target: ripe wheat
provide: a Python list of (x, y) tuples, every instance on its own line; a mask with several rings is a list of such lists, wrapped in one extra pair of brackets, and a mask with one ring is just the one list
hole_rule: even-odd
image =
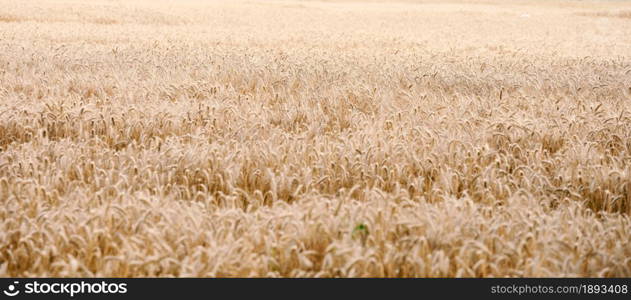
[(442, 2), (434, 1), (370, 2), (348, 1), (143, 1), (0, 0), (0, 276), (290, 276), (313, 277), (380, 276), (398, 277), (437, 276), (479, 277), (494, 276), (631, 276), (631, 24), (629, 4), (617, 2), (526, 1)]

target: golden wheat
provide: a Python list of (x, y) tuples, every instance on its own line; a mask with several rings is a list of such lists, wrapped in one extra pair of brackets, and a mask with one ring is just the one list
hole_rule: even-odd
[(631, 41), (630, 4), (617, 2), (525, 1), (443, 2), (433, 1), (371, 2), (347, 1), (143, 1), (0, 0), (0, 276), (289, 276), (312, 277), (379, 276), (397, 277), (578, 276), (631, 277)]

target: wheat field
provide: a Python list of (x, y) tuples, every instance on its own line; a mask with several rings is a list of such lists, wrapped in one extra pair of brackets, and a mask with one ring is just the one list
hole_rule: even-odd
[(506, 277), (631, 277), (631, 3), (616, 1), (513, 0), (457, 1), (374, 1), (32, 0), (0, 0), (0, 276), (5, 277)]

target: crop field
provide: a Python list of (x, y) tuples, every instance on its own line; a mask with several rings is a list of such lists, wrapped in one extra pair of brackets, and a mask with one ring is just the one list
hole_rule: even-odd
[(486, 277), (631, 277), (631, 2), (539, 0), (422, 1), (140, 0), (0, 0), (0, 277)]

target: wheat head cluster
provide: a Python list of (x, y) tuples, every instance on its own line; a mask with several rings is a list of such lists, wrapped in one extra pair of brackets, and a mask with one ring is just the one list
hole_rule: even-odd
[(0, 276), (145, 277), (531, 277), (629, 277), (631, 268), (631, 3), (608, 1), (332, 1), (0, 0)]

